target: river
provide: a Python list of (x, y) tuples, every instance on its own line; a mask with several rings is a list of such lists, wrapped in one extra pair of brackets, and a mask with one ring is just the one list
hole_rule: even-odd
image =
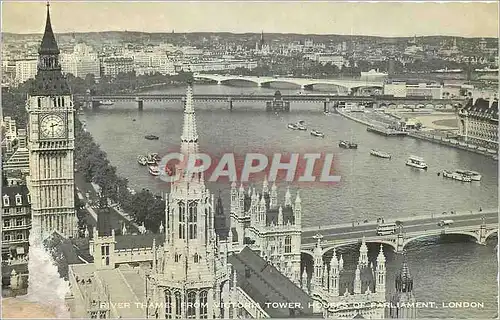
[[(387, 138), (366, 131), (366, 127), (337, 115), (324, 116), (321, 103), (293, 103), (289, 114), (265, 113), (264, 102), (233, 102), (233, 112), (229, 112), (227, 103), (195, 102), (200, 150), (212, 154), (233, 151), (237, 154), (262, 151), (273, 152), (330, 152), (334, 154), (334, 172), (341, 176), (341, 181), (333, 185), (320, 184), (290, 185), (293, 197), (296, 190), (300, 188), (303, 210), (303, 226), (310, 226), (393, 217), (439, 214), (444, 211), (465, 211), (498, 207), (498, 163), (483, 156), (409, 138)], [(443, 239), (431, 238), (408, 247), (408, 259), (415, 283), (415, 294), (418, 301), (434, 301), (438, 302), (461, 301), (484, 302), (484, 308), (419, 309), (419, 317), (459, 317), (490, 318), (496, 315), (497, 269), (494, 238), (484, 247), (459, 237)], [(117, 167), (119, 174), (129, 179), (130, 186), (137, 190), (145, 187), (158, 195), (168, 191), (163, 183), (149, 175), (144, 167), (139, 166), (136, 161), (137, 155), (152, 152), (163, 154), (172, 150), (178, 150), (182, 125), (182, 106), (180, 102), (163, 103), (145, 101), (143, 112), (138, 112), (136, 102), (117, 102), (112, 106), (102, 106), (99, 110), (87, 111), (83, 117), (88, 129), (107, 154), (111, 163)], [(272, 94), (277, 88), (259, 88), (252, 86), (195, 85), (194, 93)], [(437, 177), (438, 170), (463, 168), (481, 172), (483, 177), (481, 182), (466, 184)], [(323, 131), (326, 138), (315, 138), (307, 132), (287, 130), (287, 123), (303, 120), (311, 127)], [(422, 156), (430, 167), (427, 172), (415, 170), (404, 165), (410, 155)], [(400, 265), (400, 260), (388, 251), (388, 290), (392, 290), (396, 270)], [(222, 192), (226, 211), (229, 206), (229, 183), (207, 183), (213, 193)], [(338, 142), (343, 139), (356, 141), (359, 146), (357, 150), (339, 149)], [(376, 148), (392, 154), (391, 160), (377, 158), (369, 155), (370, 148)], [(185, 93), (185, 88), (152, 89), (147, 93)], [(278, 89), (283, 93), (295, 93), (300, 89), (284, 86)], [(156, 142), (143, 139), (148, 133), (161, 137)], [(279, 197), (283, 203), (285, 189), (284, 184), (279, 183)], [(377, 248), (370, 246), (371, 252), (376, 256)], [(261, 187), (261, 182), (253, 184), (258, 191)]]

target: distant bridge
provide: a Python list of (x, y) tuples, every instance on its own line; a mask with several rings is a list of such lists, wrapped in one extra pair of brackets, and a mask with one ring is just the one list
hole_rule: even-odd
[[(302, 233), (302, 253), (312, 256), (314, 250), (318, 244), (316, 237), (319, 233), (322, 237), (320, 244), (323, 254), (335, 248), (342, 246), (360, 243), (363, 236), (366, 242), (372, 242), (384, 244), (391, 246), (395, 251), (399, 253), (403, 251), (406, 245), (416, 240), (433, 236), (455, 234), (466, 235), (473, 239), (480, 244), (485, 244), (488, 237), (498, 232), (498, 209), (493, 209), (480, 212), (467, 212), (452, 214), (437, 214), (430, 216), (423, 216), (404, 218), (396, 218), (388, 219), (384, 223), (395, 222), (402, 226), (396, 234), (388, 235), (377, 235), (377, 223), (348, 224), (329, 226), (307, 228), (303, 228)], [(438, 226), (439, 220), (452, 220), (455, 222), (448, 226)]]
[(385, 82), (381, 81), (367, 81), (355, 80), (333, 79), (317, 79), (299, 78), (277, 77), (270, 77), (242, 76), (226, 75), (228, 76), (209, 74), (194, 74), (194, 80), (209, 80), (217, 82), (219, 84), (230, 81), (239, 80), (256, 83), (258, 87), (268, 85), (274, 82), (293, 84), (299, 86), (303, 89), (311, 89), (315, 85), (332, 85), (344, 88), (350, 91), (357, 88), (369, 87), (378, 88), (383, 88)]

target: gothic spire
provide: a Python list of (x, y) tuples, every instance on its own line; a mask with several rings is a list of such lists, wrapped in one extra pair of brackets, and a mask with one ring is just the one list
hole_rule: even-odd
[(46, 22), (44, 34), (42, 40), (41, 45), (38, 52), (42, 55), (58, 55), (60, 52), (52, 29), (50, 15), (50, 5), (47, 1), (47, 7)]
[(402, 267), (399, 274), (397, 275), (396, 280), (396, 290), (399, 292), (411, 292), (413, 288), (413, 279), (409, 271), (406, 253), (405, 251), (403, 254), (403, 260)]
[(194, 154), (198, 152), (198, 137), (196, 125), (196, 121), (194, 108), (193, 101), (193, 91), (192, 84), (188, 82), (184, 111), (184, 116), (183, 129), (181, 137), (181, 152), (186, 158), (188, 154)]

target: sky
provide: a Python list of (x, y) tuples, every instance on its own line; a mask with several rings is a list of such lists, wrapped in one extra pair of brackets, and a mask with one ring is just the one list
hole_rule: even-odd
[[(52, 1), (50, 5), (52, 24), (55, 33), (109, 31), (174, 32), (203, 32), (266, 33), (331, 34), (386, 36), (386, 37), (440, 35), (467, 37), (498, 37), (499, 21), (498, 2), (478, 3), (443, 2), (439, 3), (425, 2), (404, 3), (400, 2), (320, 2), (304, 1), (276, 2), (222, 1), (176, 2), (88, 1)], [(2, 1), (2, 31), (16, 33), (43, 33), (45, 20), (46, 2), (10, 1)]]

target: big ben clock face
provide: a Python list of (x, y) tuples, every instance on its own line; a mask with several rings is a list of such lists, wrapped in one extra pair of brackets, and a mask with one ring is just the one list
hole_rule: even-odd
[(43, 117), (40, 123), (40, 129), (41, 137), (47, 139), (64, 137), (66, 132), (66, 128), (65, 124), (64, 117), (59, 115), (51, 114)]

